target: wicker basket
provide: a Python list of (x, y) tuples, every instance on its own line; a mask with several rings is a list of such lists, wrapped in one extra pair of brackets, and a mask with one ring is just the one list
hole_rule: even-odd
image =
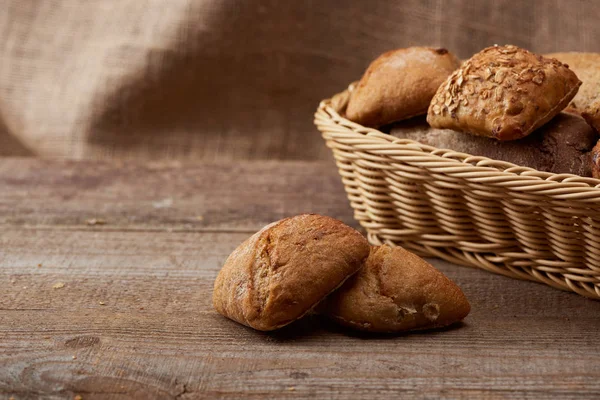
[(314, 121), (333, 153), (356, 219), (367, 231), (371, 244), (399, 245), (420, 255), (438, 257), (458, 264), (477, 267), (511, 277), (541, 282), (556, 288), (571, 291), (593, 299), (600, 299), (600, 180), (565, 174), (552, 174), (514, 165), (509, 163), (432, 147), (409, 140), (397, 138), (352, 122), (342, 117), (352, 88), (352, 84), (348, 90), (320, 103)]

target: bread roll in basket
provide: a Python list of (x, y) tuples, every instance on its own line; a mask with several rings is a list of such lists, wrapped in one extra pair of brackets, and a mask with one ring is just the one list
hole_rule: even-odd
[(589, 298), (600, 299), (600, 180), (568, 174), (554, 174), (491, 159), (428, 146), (408, 139), (399, 139), (375, 129), (363, 126), (344, 117), (350, 94), (355, 87), (353, 83), (347, 90), (321, 102), (315, 115), (315, 123), (327, 145), (332, 151), (356, 220), (366, 229), (371, 245), (399, 245), (422, 256), (436, 257), (462, 265), (476, 267), (507, 276), (544, 283), (555, 288), (575, 292)]

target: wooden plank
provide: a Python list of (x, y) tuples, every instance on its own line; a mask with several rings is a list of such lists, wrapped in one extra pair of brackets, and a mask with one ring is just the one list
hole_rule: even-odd
[[(266, 398), (338, 398), (411, 396), (425, 398), (597, 397), (600, 392), (600, 303), (529, 282), (518, 281), (438, 261), (431, 262), (461, 285), (474, 309), (463, 325), (440, 331), (397, 336), (372, 336), (352, 333), (314, 315), (277, 333), (262, 334), (223, 318), (211, 309), (212, 282), (228, 254), (249, 234), (272, 220), (302, 212), (321, 212), (352, 223), (350, 210), (333, 164), (308, 162), (212, 164), (121, 164), (60, 162), (28, 159), (0, 159), (0, 303), (0, 397), (31, 398), (61, 398), (81, 395), (85, 398)], [(105, 218), (107, 225), (85, 225), (88, 218)]]
[(47, 161), (32, 159), (0, 159), (0, 224), (24, 226), (78, 227), (85, 226), (88, 219), (99, 219), (107, 223), (94, 229), (158, 229), (255, 231), (272, 221), (306, 212), (315, 212), (331, 216), (356, 226), (334, 162), (248, 162), (185, 164), (173, 162), (144, 164), (126, 163)]
[[(425, 398), (449, 397), (454, 398), (596, 398), (600, 392), (600, 304), (570, 293), (561, 292), (545, 286), (507, 278), (438, 261), (434, 265), (462, 286), (474, 309), (463, 325), (440, 331), (397, 336), (372, 336), (353, 333), (313, 316), (273, 334), (258, 333), (221, 317), (211, 307), (212, 283), (222, 263), (231, 250), (246, 237), (246, 233), (216, 232), (115, 231), (37, 228), (5, 225), (0, 233), (0, 349), (0, 396), (63, 398), (80, 394), (86, 399), (157, 398), (360, 398), (410, 396)], [(53, 289), (55, 283), (65, 283), (63, 288)]]

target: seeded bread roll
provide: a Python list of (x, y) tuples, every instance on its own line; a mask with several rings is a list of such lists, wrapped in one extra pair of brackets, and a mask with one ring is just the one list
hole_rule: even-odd
[(560, 113), (551, 121), (527, 137), (516, 141), (499, 141), (486, 137), (466, 135), (460, 132), (438, 129), (430, 127), (423, 118), (416, 118), (398, 123), (393, 126), (390, 132), (393, 136), (404, 139), (409, 139), (441, 149), (447, 149), (478, 156), (482, 156), (544, 171), (554, 173), (568, 173), (588, 177), (592, 176), (592, 165), (589, 153), (599, 138), (597, 134), (580, 116), (567, 113)]
[(565, 52), (563, 53), (550, 53), (545, 57), (554, 58), (568, 65), (571, 70), (575, 73), (582, 82), (582, 84), (577, 94), (569, 104), (565, 111), (581, 114), (587, 110), (596, 101), (600, 99), (600, 53)]
[(565, 108), (575, 95), (581, 83), (575, 74), (566, 66), (555, 59), (548, 59), (515, 46), (508, 45), (489, 47), (476, 54), (468, 60), (440, 86), (429, 107), (427, 120), (432, 127), (442, 129), (450, 129), (502, 140), (513, 140), (525, 137), (548, 121)]
[(369, 253), (369, 245), (365, 238), (357, 231), (332, 218), (313, 214), (305, 214), (281, 220), (267, 226), (242, 243), (227, 259), (214, 284), (213, 303), (216, 310), (223, 315), (244, 325), (263, 331), (270, 331), (284, 326), (300, 318), (357, 271)]
[(385, 53), (372, 62), (351, 95), (347, 109), (346, 115), (349, 119), (365, 126), (376, 127), (417, 115), (425, 114), (431, 100), (439, 85), (460, 65), (460, 61), (452, 54), (445, 49), (439, 49), (424, 47), (412, 47), (392, 51)]
[(362, 330), (373, 332), (398, 332), (443, 327), (459, 321), (466, 317), (470, 311), (470, 305), (460, 288), (444, 275), (424, 260), (400, 247), (392, 248), (386, 245), (373, 248), (363, 268), (323, 302), (319, 307), (319, 312), (329, 316), (343, 325)]

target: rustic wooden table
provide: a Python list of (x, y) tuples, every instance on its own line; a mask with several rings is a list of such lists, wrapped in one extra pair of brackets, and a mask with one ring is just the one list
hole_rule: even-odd
[(356, 226), (333, 164), (325, 162), (256, 162), (184, 165), (172, 164), (117, 164), (45, 161), (30, 159), (1, 159), (0, 170), (0, 398), (50, 398), (117, 399), (212, 398), (375, 398), (409, 396), (424, 398), (598, 398), (600, 394), (600, 303), (538, 284), (515, 280), (434, 260), (434, 264), (461, 286), (472, 303), (472, 312), (463, 324), (446, 330), (397, 336), (371, 336), (347, 331), (314, 316), (272, 334), (259, 333), (221, 317), (211, 307), (212, 282), (227, 255), (245, 238), (272, 220), (304, 212), (324, 213)]

